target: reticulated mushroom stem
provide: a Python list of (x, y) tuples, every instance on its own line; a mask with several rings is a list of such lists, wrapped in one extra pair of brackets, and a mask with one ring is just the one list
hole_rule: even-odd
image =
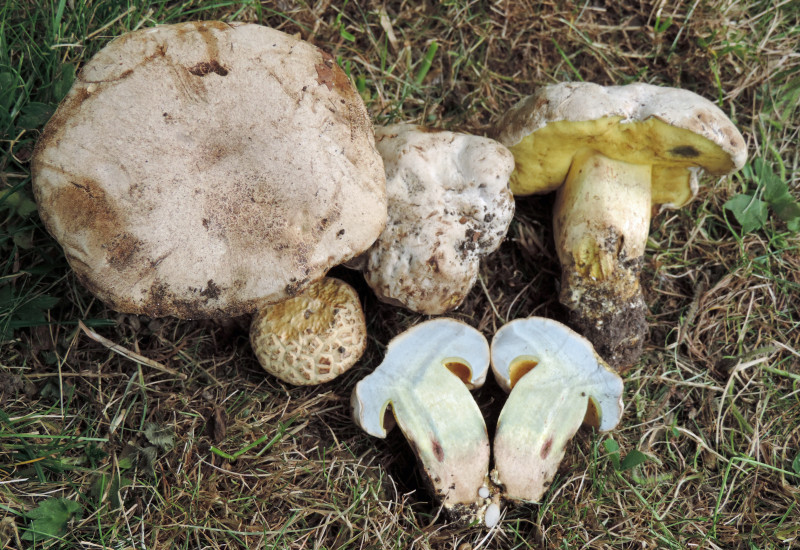
[(558, 190), (554, 211), (554, 232), (556, 247), (562, 267), (562, 284), (560, 300), (570, 311), (570, 322), (594, 344), (600, 354), (611, 364), (617, 366), (627, 364), (639, 356), (646, 331), (645, 306), (639, 282), (650, 221), (651, 203), (651, 166), (634, 164), (612, 159), (593, 150), (585, 149), (576, 154), (565, 182)]

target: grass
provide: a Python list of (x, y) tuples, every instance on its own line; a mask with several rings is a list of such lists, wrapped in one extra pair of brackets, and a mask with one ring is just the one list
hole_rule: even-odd
[[(0, 9), (0, 439), (0, 547), (11, 548), (644, 548), (787, 548), (800, 546), (800, 239), (772, 214), (760, 230), (745, 233), (723, 205), (736, 193), (757, 191), (756, 182), (742, 173), (718, 183), (706, 179), (697, 199), (685, 210), (659, 212), (653, 220), (643, 280), (651, 328), (642, 361), (625, 373), (625, 416), (613, 434), (579, 433), (568, 450), (558, 476), (541, 504), (507, 509), (498, 528), (490, 531), (449, 523), (426, 494), (409, 447), (397, 432), (380, 441), (364, 435), (349, 419), (349, 396), (355, 383), (379, 363), (387, 340), (424, 317), (378, 303), (356, 273), (339, 273), (359, 288), (368, 318), (371, 342), (362, 362), (334, 382), (318, 388), (291, 388), (262, 373), (247, 344), (247, 319), (190, 322), (123, 315), (107, 309), (76, 282), (60, 250), (44, 230), (31, 201), (29, 160), (40, 129), (82, 64), (113, 37), (133, 29), (191, 19), (251, 20), (300, 35), (332, 53), (358, 86), (377, 125), (401, 120), (481, 134), (514, 102), (545, 83), (581, 79), (607, 84), (641, 81), (686, 88), (718, 102), (744, 132), (752, 159), (763, 158), (799, 197), (800, 6), (792, 1), (622, 2), (606, 5), (535, 2), (318, 2), (104, 2), (8, 0)], [(482, 266), (481, 281), (455, 316), (491, 336), (503, 321), (532, 314), (566, 318), (555, 298), (559, 273), (550, 232), (551, 197), (521, 199), (506, 243)], [(475, 394), (491, 427), (505, 398), (492, 383)], [(648, 458), (631, 469), (617, 469), (606, 444), (613, 436), (622, 458), (636, 449)], [(43, 537), (39, 510), (48, 512), (55, 538)], [(51, 509), (43, 504), (54, 499), (77, 503)]]

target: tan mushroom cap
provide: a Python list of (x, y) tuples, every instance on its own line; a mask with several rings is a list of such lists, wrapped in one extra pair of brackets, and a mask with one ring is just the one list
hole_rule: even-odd
[(260, 308), (252, 321), (250, 337), (252, 347), (262, 367), (268, 372), (285, 382), (297, 385), (316, 385), (332, 380), (346, 371), (356, 363), (365, 350), (367, 333), (364, 316), (357, 293), (350, 285), (338, 279), (325, 278), (310, 285), (302, 294), (282, 302)]
[(721, 110), (711, 102), (689, 91), (638, 83), (629, 85), (604, 87), (593, 83), (562, 83), (542, 88), (510, 109), (497, 124), (498, 140), (513, 152), (517, 164), (510, 183), (513, 192), (518, 195), (549, 192), (559, 187), (566, 178), (575, 152), (583, 148), (593, 149), (610, 158), (636, 164), (652, 164), (652, 203), (678, 207), (689, 201), (697, 191), (697, 167), (715, 175), (727, 174), (742, 167), (746, 159), (746, 145), (739, 131)]
[(365, 250), (380, 234), (386, 219), (385, 177), (366, 109), (356, 90), (329, 54), (302, 40), (260, 25), (216, 22), (192, 22), (137, 31), (113, 40), (82, 69), (76, 82), (44, 130), (33, 159), (34, 191), (44, 223), (61, 245), (80, 281), (111, 307), (120, 311), (158, 316), (171, 315), (185, 318), (226, 317), (254, 311), (260, 303), (277, 301), (293, 295), (337, 265)]
[(409, 124), (398, 124), (376, 129), (377, 147), (384, 160), (388, 201), (388, 222), (382, 234), (365, 255), (365, 279), (380, 299), (424, 314), (442, 314), (460, 305), (476, 281), (481, 258), (497, 249), (503, 241), (514, 212), (514, 199), (508, 187), (508, 179), (514, 165), (511, 153), (498, 142), (484, 137), (431, 129)]

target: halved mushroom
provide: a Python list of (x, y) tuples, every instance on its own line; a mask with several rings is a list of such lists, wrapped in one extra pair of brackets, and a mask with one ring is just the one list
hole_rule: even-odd
[(266, 371), (284, 381), (296, 385), (315, 385), (330, 381), (346, 371), (356, 363), (366, 349), (367, 333), (364, 316), (357, 293), (351, 286), (340, 280), (326, 277), (312, 284), (301, 294), (277, 304), (262, 306), (253, 318), (250, 333), (251, 345), (261, 365)]
[(376, 145), (383, 158), (387, 178), (388, 222), (382, 234), (365, 255), (365, 278), (380, 299), (424, 314), (441, 314), (462, 304), (477, 278), (480, 258), (496, 250), (504, 238), (514, 212), (513, 197), (508, 188), (508, 178), (514, 166), (512, 155), (500, 144), (487, 138), (402, 124), (376, 129)]
[(355, 87), (330, 54), (298, 38), (260, 25), (206, 21), (161, 26), (129, 33), (111, 42), (83, 67), (72, 88), (43, 131), (32, 162), (34, 192), (44, 224), (60, 244), (80, 281), (109, 306), (121, 312), (185, 318), (223, 318), (254, 312), (258, 306), (294, 296), (333, 267), (366, 250), (380, 234), (386, 222), (385, 176), (367, 111)]
[(496, 380), (510, 395), (500, 415), (494, 440), (494, 468), (491, 475), (493, 482), (501, 486), (505, 497), (514, 501), (538, 502), (555, 476), (568, 442), (583, 423), (604, 431), (612, 430), (621, 418), (623, 381), (597, 354), (587, 340), (562, 324), (546, 318), (530, 317), (509, 322), (498, 330), (491, 343), (491, 363)]
[(484, 381), (489, 367), (489, 346), (482, 334), (464, 323), (452, 319), (438, 318), (417, 325), (394, 338), (388, 345), (384, 360), (373, 372), (357, 384), (352, 395), (352, 409), (355, 422), (372, 436), (383, 438), (387, 435), (387, 413), (390, 408), (397, 423), (416, 454), (436, 496), (452, 514), (469, 519), (481, 514), (490, 504), (486, 486), (490, 452), (488, 434), (480, 411), (468, 389), (480, 387)]
[(641, 84), (605, 87), (590, 83), (567, 83), (544, 87), (515, 106), (497, 123), (498, 139), (513, 152), (517, 165), (511, 177), (511, 189), (517, 196), (558, 190), (553, 219), (556, 247), (562, 267), (561, 301), (570, 311), (570, 322), (592, 341), (601, 355), (613, 365), (633, 364), (640, 355), (646, 330), (645, 307), (639, 281), (653, 204), (676, 209), (690, 201), (696, 193), (698, 174), (704, 170), (713, 175), (724, 175), (742, 167), (746, 159), (746, 145), (740, 133), (717, 106), (690, 91)]

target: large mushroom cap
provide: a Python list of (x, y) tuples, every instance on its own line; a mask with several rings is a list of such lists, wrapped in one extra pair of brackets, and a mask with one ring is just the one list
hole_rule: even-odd
[(609, 158), (653, 166), (652, 203), (678, 207), (689, 201), (695, 194), (696, 176), (693, 169), (698, 167), (716, 175), (726, 174), (742, 167), (746, 159), (746, 147), (743, 137), (723, 112), (711, 102), (690, 91), (639, 83), (622, 86), (604, 86), (585, 82), (558, 84), (544, 87), (521, 101), (505, 114), (497, 124), (499, 141), (511, 149), (515, 156), (516, 168), (510, 183), (513, 193), (522, 195), (552, 191), (564, 182), (575, 152), (583, 148), (595, 149)]
[(114, 40), (88, 63), (44, 131), (33, 160), (34, 190), (43, 221), (60, 244), (81, 282), (115, 310), (153, 316), (224, 317), (253, 311), (260, 303), (277, 301), (295, 294), (326, 271), (365, 250), (380, 234), (386, 219), (385, 178), (367, 112), (356, 90), (329, 54), (304, 41), (259, 25), (194, 22), (136, 31)]

